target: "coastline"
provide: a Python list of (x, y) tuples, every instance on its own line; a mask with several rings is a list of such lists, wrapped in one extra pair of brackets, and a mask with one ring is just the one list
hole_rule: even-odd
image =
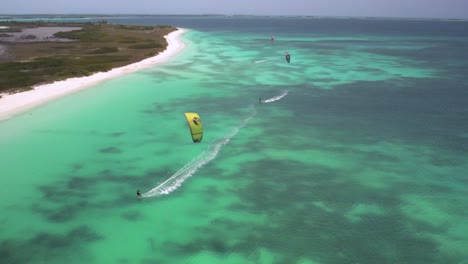
[(32, 90), (13, 94), (2, 94), (0, 101), (0, 122), (23, 112), (56, 99), (93, 86), (103, 81), (107, 80), (129, 73), (150, 67), (164, 62), (174, 55), (181, 51), (185, 46), (179, 37), (187, 31), (185, 29), (177, 28), (179, 29), (165, 36), (168, 43), (167, 48), (162, 52), (153, 57), (148, 58), (141, 61), (117, 68), (111, 70), (106, 72), (99, 72), (90, 76), (69, 78), (64, 80), (42, 85), (34, 86)]

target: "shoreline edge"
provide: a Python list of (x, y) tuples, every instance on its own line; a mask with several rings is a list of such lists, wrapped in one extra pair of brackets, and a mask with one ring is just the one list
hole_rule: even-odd
[(164, 36), (168, 44), (165, 50), (152, 57), (145, 59), (141, 61), (124, 66), (112, 69), (106, 72), (99, 72), (89, 76), (79, 77), (74, 77), (63, 80), (41, 85), (34, 86), (31, 90), (13, 94), (1, 94), (0, 103), (0, 122), (31, 109), (51, 101), (96, 85), (104, 81), (153, 66), (165, 62), (174, 55), (180, 52), (186, 46), (180, 38), (182, 34), (187, 33), (186, 29), (179, 28), (165, 36)]

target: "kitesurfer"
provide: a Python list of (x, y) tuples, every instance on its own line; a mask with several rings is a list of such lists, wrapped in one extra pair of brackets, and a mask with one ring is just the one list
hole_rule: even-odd
[(287, 50), (285, 53), (285, 57), (287, 62), (290, 63), (290, 54)]
[(261, 96), (259, 99), (259, 103), (263, 102), (262, 101)]
[(138, 198), (142, 198), (139, 188), (137, 191), (137, 196)]

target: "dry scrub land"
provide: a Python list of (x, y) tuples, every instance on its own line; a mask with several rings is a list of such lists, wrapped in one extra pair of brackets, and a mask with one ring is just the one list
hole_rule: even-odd
[(87, 76), (100, 71), (107, 71), (113, 68), (130, 64), (156, 55), (168, 46), (164, 36), (177, 29), (169, 26), (144, 26), (108, 24), (104, 22), (96, 23), (18, 23), (14, 22), (8, 23), (2, 22), (0, 26), (0, 93), (4, 92), (9, 93), (30, 89), (35, 85), (47, 83), (72, 77)]

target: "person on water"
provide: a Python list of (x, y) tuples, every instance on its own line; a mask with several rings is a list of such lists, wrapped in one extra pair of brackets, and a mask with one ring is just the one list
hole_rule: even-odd
[(287, 50), (285, 53), (285, 57), (287, 62), (290, 63), (290, 54)]
[(259, 103), (263, 102), (262, 101), (261, 96), (259, 99)]
[(137, 196), (138, 198), (142, 198), (139, 188), (137, 191)]

